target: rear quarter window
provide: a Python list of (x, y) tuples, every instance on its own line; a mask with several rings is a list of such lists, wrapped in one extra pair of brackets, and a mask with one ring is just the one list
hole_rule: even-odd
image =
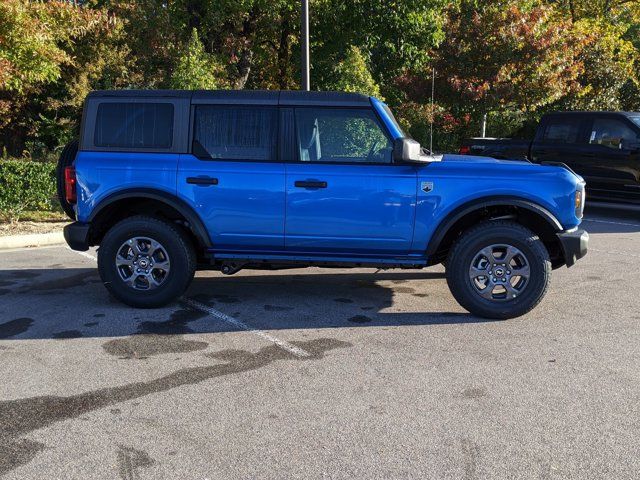
[(93, 142), (96, 147), (101, 147), (145, 149), (170, 149), (173, 142), (173, 130), (174, 106), (170, 103), (160, 103), (111, 102), (98, 104)]

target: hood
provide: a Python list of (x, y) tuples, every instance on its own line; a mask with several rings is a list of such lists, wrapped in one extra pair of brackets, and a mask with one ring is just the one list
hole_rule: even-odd
[(444, 154), (441, 161), (450, 162), (483, 163), (486, 164), (507, 164), (511, 165), (515, 164), (522, 165), (532, 165), (532, 163), (527, 161), (519, 160), (501, 160), (490, 157), (469, 155), (447, 154)]
[(584, 179), (566, 165), (559, 162), (552, 162), (540, 164), (522, 160), (506, 160), (496, 159), (491, 157), (453, 154), (446, 154), (442, 156), (442, 162), (446, 162), (450, 165), (463, 165), (472, 170), (492, 170), (505, 168), (516, 169), (522, 172), (539, 173), (557, 173), (561, 170), (564, 175), (577, 178), (579, 182), (585, 183)]

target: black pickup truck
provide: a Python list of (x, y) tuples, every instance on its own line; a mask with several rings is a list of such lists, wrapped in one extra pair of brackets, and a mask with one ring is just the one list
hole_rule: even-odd
[(563, 162), (585, 179), (587, 184), (588, 198), (597, 200), (635, 203), (640, 205), (640, 112), (559, 112), (543, 116), (533, 140), (474, 138), (465, 141), (460, 149), (459, 154), (488, 156), (500, 159), (527, 160), (535, 163), (550, 162)]

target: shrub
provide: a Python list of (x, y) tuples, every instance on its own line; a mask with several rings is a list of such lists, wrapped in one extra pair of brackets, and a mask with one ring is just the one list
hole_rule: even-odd
[(18, 220), (22, 212), (26, 210), (47, 211), (54, 210), (56, 203), (56, 182), (55, 173), (56, 165), (52, 163), (44, 163), (22, 160), (0, 160), (0, 216), (10, 220)]

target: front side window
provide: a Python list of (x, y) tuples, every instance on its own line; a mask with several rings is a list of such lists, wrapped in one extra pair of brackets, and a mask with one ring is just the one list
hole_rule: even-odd
[(551, 143), (577, 143), (580, 131), (580, 119), (566, 119), (553, 119), (548, 121), (543, 136), (543, 141)]
[(637, 144), (639, 140), (637, 134), (628, 126), (620, 120), (608, 118), (596, 118), (593, 123), (590, 136), (590, 144), (595, 144), (614, 149), (621, 149), (631, 144)]
[(94, 145), (98, 147), (156, 149), (167, 149), (172, 147), (174, 108), (171, 103), (137, 103), (133, 102), (123, 103), (109, 103), (98, 104), (94, 136)]
[(276, 157), (277, 135), (277, 109), (272, 107), (242, 107), (232, 106), (202, 105), (196, 107), (195, 114), (193, 153), (200, 158), (234, 160), (263, 161), (275, 161)]
[(371, 110), (361, 109), (321, 109), (299, 108), (295, 111), (297, 131), (297, 139), (300, 162), (377, 163), (387, 164), (392, 162), (392, 144), (381, 128), (375, 115)]

